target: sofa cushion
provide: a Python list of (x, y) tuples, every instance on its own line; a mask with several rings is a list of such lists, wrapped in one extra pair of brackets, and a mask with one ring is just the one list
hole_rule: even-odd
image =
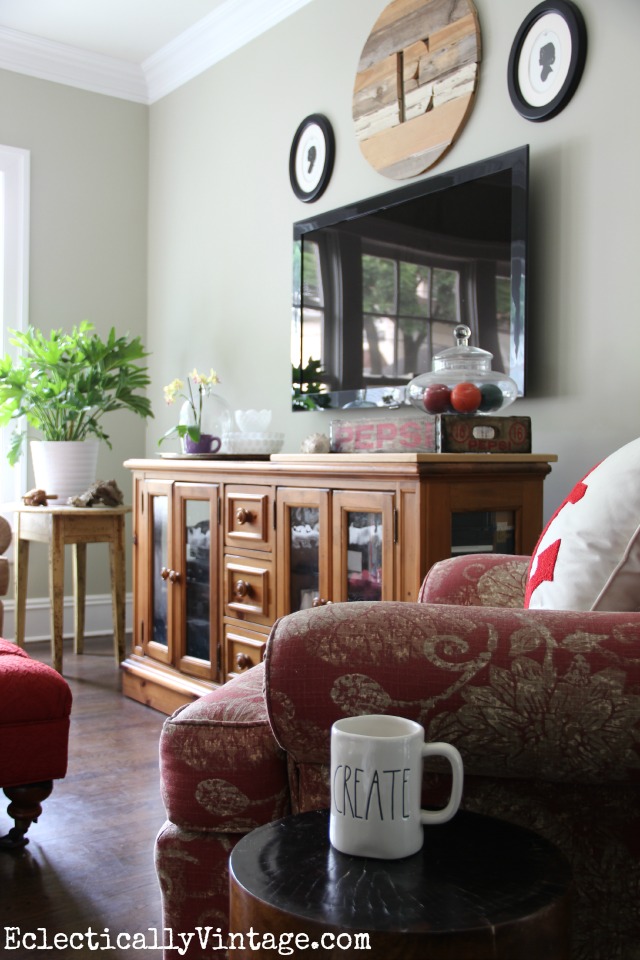
[(616, 451), (595, 467), (576, 485), (546, 526), (535, 549), (528, 573), (525, 606), (532, 608), (576, 610), (640, 611), (640, 438)]
[(288, 797), (286, 759), (273, 738), (263, 697), (263, 664), (259, 665), (177, 711), (164, 723), (160, 744), (160, 755), (163, 799), (169, 820), (187, 830), (221, 830), (231, 833), (243, 833), (288, 813)]

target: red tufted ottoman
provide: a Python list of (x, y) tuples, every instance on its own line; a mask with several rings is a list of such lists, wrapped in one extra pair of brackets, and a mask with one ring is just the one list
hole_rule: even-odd
[(16, 825), (0, 841), (0, 848), (10, 849), (24, 846), (28, 841), (25, 835), (31, 823), (36, 821), (41, 812), (41, 803), (51, 793), (53, 780), (63, 778), (66, 772), (69, 725), (72, 696), (67, 682), (52, 668), (32, 658), (12, 642), (0, 639), (0, 785), (11, 802), (7, 810)]

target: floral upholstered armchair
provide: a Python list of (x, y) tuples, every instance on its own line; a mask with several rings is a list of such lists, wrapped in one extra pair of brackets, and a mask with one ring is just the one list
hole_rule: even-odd
[[(263, 823), (292, 812), (327, 807), (330, 726), (338, 717), (363, 713), (394, 713), (412, 718), (424, 725), (429, 739), (450, 741), (462, 752), (465, 766), (464, 807), (530, 827), (557, 844), (572, 864), (574, 879), (573, 960), (639, 960), (640, 948), (640, 614), (523, 609), (528, 557), (478, 556), (449, 559), (433, 567), (423, 585), (419, 603), (373, 602), (334, 604), (289, 615), (273, 625), (264, 663), (183, 709), (166, 721), (161, 741), (162, 784), (168, 818), (157, 839), (157, 867), (163, 894), (164, 925), (182, 933), (201, 925), (226, 928), (228, 912), (227, 859), (240, 836)], [(449, 792), (443, 774), (430, 775), (427, 802), (437, 802)], [(211, 955), (191, 942), (189, 960)]]

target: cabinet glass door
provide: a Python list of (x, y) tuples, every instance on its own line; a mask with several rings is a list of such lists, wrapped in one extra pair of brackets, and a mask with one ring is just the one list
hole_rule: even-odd
[(203, 484), (175, 483), (176, 511), (176, 562), (179, 573), (176, 583), (176, 629), (179, 639), (177, 654), (179, 668), (183, 672), (209, 679), (216, 679), (218, 667), (217, 646), (218, 634), (216, 598), (217, 512), (218, 489), (215, 485)]
[(516, 515), (513, 510), (479, 510), (466, 512), (456, 512), (451, 514), (451, 552), (453, 556), (461, 554), (490, 553), (515, 554)]
[(289, 574), (290, 586), (288, 607), (292, 611), (309, 608), (320, 593), (320, 578), (319, 509), (315, 507), (292, 507), (290, 511), (288, 533), (291, 549)]
[(337, 601), (355, 601), (393, 599), (393, 560), (394, 526), (393, 493), (358, 493), (342, 492), (335, 494), (333, 506), (334, 520), (334, 574), (333, 599)]
[(142, 582), (148, 579), (149, 588), (146, 603), (141, 603), (142, 617), (142, 631), (146, 641), (144, 647), (147, 654), (163, 662), (171, 662), (171, 595), (169, 578), (171, 569), (171, 502), (172, 486), (171, 482), (149, 481), (142, 488), (142, 516), (147, 519), (143, 527), (149, 548), (143, 551), (150, 575), (142, 578)]
[(330, 560), (328, 513), (329, 493), (325, 490), (283, 489), (278, 491), (277, 502), (278, 518), (277, 527), (279, 563), (283, 572), (278, 578), (278, 615), (282, 616), (295, 611), (326, 603), (330, 598), (329, 564)]
[(212, 563), (210, 543), (211, 537), (211, 527), (208, 504), (199, 501), (189, 500), (185, 504), (185, 517), (187, 538), (185, 559), (186, 579), (185, 617), (186, 621), (186, 635), (185, 652), (187, 656), (206, 660), (210, 660), (210, 584)]
[(382, 600), (382, 518), (380, 513), (371, 512), (349, 511), (348, 516), (347, 577), (347, 601)]
[(168, 586), (166, 574), (167, 569), (168, 543), (168, 498), (164, 496), (157, 496), (152, 498), (153, 530), (153, 540), (154, 546), (153, 557), (152, 600), (153, 618), (152, 641), (166, 647), (168, 643)]

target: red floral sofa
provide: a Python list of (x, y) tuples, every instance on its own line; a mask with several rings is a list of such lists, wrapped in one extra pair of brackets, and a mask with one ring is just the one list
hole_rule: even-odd
[[(419, 603), (371, 602), (336, 604), (292, 614), (273, 625), (265, 663), (179, 711), (166, 721), (161, 739), (162, 788), (168, 817), (157, 839), (157, 868), (163, 894), (164, 926), (188, 933), (199, 925), (227, 928), (227, 859), (238, 837), (263, 823), (291, 812), (328, 806), (329, 729), (334, 720), (349, 714), (388, 712), (412, 717), (424, 725), (429, 739), (447, 740), (460, 748), (465, 764), (464, 807), (533, 828), (558, 845), (572, 864), (575, 887), (573, 931), (575, 960), (639, 960), (640, 948), (640, 613), (581, 613), (522, 609), (528, 558), (478, 555), (444, 561), (432, 568), (423, 586)], [(209, 955), (192, 942), (188, 960), (199, 960)]]

